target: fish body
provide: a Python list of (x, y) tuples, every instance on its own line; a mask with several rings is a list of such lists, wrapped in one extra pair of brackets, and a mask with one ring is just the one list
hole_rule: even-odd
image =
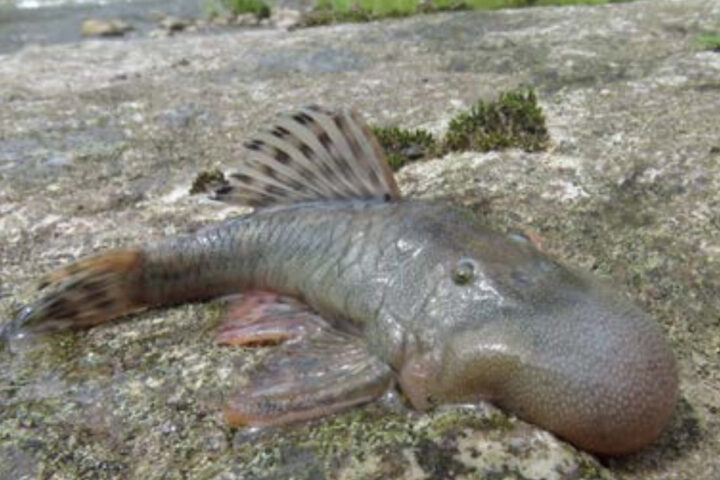
[[(488, 400), (593, 452), (615, 455), (634, 451), (657, 438), (677, 402), (677, 375), (673, 355), (658, 325), (630, 301), (598, 281), (545, 255), (524, 235), (497, 233), (487, 228), (464, 209), (446, 202), (402, 199), (369, 132), (355, 117), (313, 107), (281, 119), (266, 135), (245, 144), (252, 157), (235, 177), (237, 184), (218, 189), (219, 199), (262, 206), (252, 213), (191, 234), (142, 247), (101, 254), (50, 275), (51, 292), (23, 311), (5, 331), (36, 331), (92, 325), (132, 311), (244, 292), (245, 296), (229, 314), (219, 338), (225, 344), (286, 343), (287, 355), (258, 372), (248, 386), (241, 388), (224, 413), (231, 424), (273, 424), (316, 417), (370, 400), (383, 393), (394, 379), (413, 407), (424, 410), (440, 404)], [(293, 177), (293, 172), (322, 172), (323, 161), (312, 162), (321, 147), (335, 163), (324, 171), (325, 183), (311, 176)], [(293, 169), (287, 165), (300, 155), (307, 162)]]

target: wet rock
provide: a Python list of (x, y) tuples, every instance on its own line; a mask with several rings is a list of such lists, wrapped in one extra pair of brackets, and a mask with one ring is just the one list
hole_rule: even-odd
[(333, 47), (321, 47), (309, 50), (305, 49), (290, 48), (267, 52), (262, 55), (258, 55), (257, 64), (259, 68), (274, 73), (291, 72), (295, 71), (336, 73), (346, 71), (360, 71), (367, 67), (367, 59), (354, 53), (352, 49)]
[(211, 18), (210, 21), (211, 24), (217, 26), (226, 26), (230, 25), (234, 22), (234, 18), (226, 15), (218, 15)]
[(171, 32), (167, 30), (162, 28), (157, 28), (159, 29), (154, 29), (148, 32), (148, 36), (151, 38), (160, 39), (169, 37), (171, 34)]
[(71, 165), (74, 159), (66, 154), (60, 153), (54, 153), (49, 156), (45, 162), (46, 165), (52, 167), (65, 167)]
[(261, 20), (257, 18), (259, 17), (253, 13), (243, 13), (245, 14), (240, 14), (235, 17), (233, 21), (234, 24), (240, 26), (258, 26)]
[(159, 26), (163, 29), (169, 32), (179, 32), (187, 29), (187, 28), (193, 24), (189, 20), (173, 16), (168, 16), (159, 21)]
[(284, 9), (281, 8), (272, 10), (270, 21), (275, 27), (287, 30), (291, 29), (299, 24), (301, 17), (300, 11), (292, 9)]
[(132, 26), (120, 19), (88, 19), (83, 22), (81, 28), (82, 35), (87, 36), (111, 37), (118, 36), (122, 36), (126, 33), (132, 30)]

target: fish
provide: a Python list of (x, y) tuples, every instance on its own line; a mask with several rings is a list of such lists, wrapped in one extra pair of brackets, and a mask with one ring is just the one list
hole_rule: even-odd
[(212, 198), (222, 203), (253, 207), (252, 211), (194, 232), (149, 244), (101, 252), (49, 273), (40, 283), (42, 293), (2, 327), (2, 338), (92, 326), (146, 309), (229, 296), (233, 298), (218, 329), (216, 342), (226, 348), (276, 346), (281, 354), (270, 356), (231, 397), (222, 411), (230, 427), (282, 425), (318, 418), (373, 401), (396, 387), (411, 407), (424, 412), (443, 405), (489, 402), (586, 450), (601, 455), (625, 455), (654, 442), (665, 428), (678, 400), (678, 375), (674, 355), (658, 323), (622, 293), (605, 283), (542, 252), (526, 234), (495, 232), (465, 208), (445, 199), (403, 198), (380, 145), (360, 115), (352, 109), (308, 105), (277, 116), (243, 144), (242, 156), (223, 184), (215, 187)]

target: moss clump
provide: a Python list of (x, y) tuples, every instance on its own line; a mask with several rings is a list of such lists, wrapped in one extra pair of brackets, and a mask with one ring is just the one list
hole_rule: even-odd
[(501, 93), (498, 100), (494, 102), (478, 101), (469, 111), (460, 113), (451, 120), (445, 136), (439, 140), (426, 130), (420, 129), (411, 130), (395, 126), (383, 127), (373, 126), (372, 130), (386, 154), (391, 168), (397, 170), (411, 162), (436, 157), (452, 151), (482, 151), (497, 150), (514, 147), (531, 152), (543, 150), (548, 145), (549, 137), (545, 123), (545, 119), (534, 92), (529, 88)]
[(544, 117), (533, 89), (502, 92), (496, 102), (478, 101), (469, 112), (462, 112), (451, 120), (443, 142), (443, 152), (468, 150), (485, 151), (515, 147), (530, 152), (543, 150), (547, 146), (549, 139)]
[(369, 13), (364, 11), (354, 12), (341, 12), (330, 9), (320, 8), (316, 8), (303, 14), (298, 24), (298, 27), (312, 27), (337, 23), (357, 23), (368, 22), (372, 19)]
[(421, 129), (410, 130), (401, 128), (396, 126), (386, 127), (378, 127), (376, 126), (371, 129), (378, 139), (387, 156), (391, 168), (395, 171), (407, 164), (414, 161), (430, 158), (438, 152), (438, 143), (434, 137), (428, 131)]
[(454, 408), (435, 412), (433, 416), (432, 431), (434, 435), (439, 436), (444, 432), (453, 431), (459, 431), (464, 429), (481, 430), (511, 431), (516, 425), (515, 419), (499, 411), (491, 410), (480, 412), (472, 408)]
[(714, 33), (705, 33), (697, 36), (696, 38), (699, 44), (705, 49), (712, 50), (720, 53), (720, 34)]
[(222, 186), (228, 183), (222, 171), (216, 168), (199, 172), (193, 182), (189, 192), (192, 195), (200, 193), (204, 193)]
[(205, 4), (205, 9), (208, 16), (212, 18), (224, 15), (237, 15), (249, 13), (253, 14), (257, 17), (258, 21), (270, 17), (271, 9), (263, 0), (207, 0)]

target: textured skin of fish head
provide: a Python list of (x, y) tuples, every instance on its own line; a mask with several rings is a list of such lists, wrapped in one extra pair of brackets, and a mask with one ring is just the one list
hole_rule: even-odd
[(621, 294), (584, 274), (573, 271), (540, 252), (522, 234), (500, 235), (483, 229), (462, 226), (451, 220), (443, 255), (439, 256), (446, 264), (436, 272), (443, 276), (425, 304), (422, 328), (427, 346), (423, 352), (409, 359), (401, 373), (400, 383), (414, 404), (422, 408), (438, 403), (466, 402), (481, 399), (489, 400), (527, 420), (553, 432), (586, 450), (611, 455), (630, 453), (655, 440), (667, 423), (676, 403), (678, 382), (674, 357), (658, 324)]

